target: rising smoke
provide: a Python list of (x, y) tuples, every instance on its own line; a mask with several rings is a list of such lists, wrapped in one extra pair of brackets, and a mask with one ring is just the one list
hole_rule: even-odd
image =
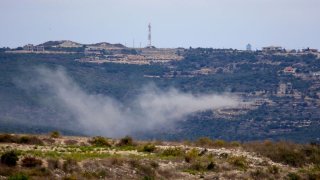
[(117, 137), (137, 132), (141, 132), (154, 129), (158, 127), (166, 127), (184, 119), (188, 115), (200, 111), (228, 107), (234, 107), (239, 105), (239, 100), (229, 94), (222, 95), (212, 94), (196, 95), (189, 93), (185, 93), (173, 88), (167, 91), (163, 91), (153, 85), (148, 85), (143, 88), (140, 94), (132, 98), (132, 102), (123, 103), (105, 95), (97, 94), (90, 94), (81, 88), (68, 76), (66, 71), (62, 69), (53, 70), (41, 67), (36, 69), (37, 78), (32, 84), (33, 87), (37, 86), (46, 87), (47, 91), (51, 98), (55, 100), (55, 105), (61, 107), (75, 119), (77, 124), (80, 124), (84, 129), (85, 133), (89, 134), (102, 135), (112, 137)]

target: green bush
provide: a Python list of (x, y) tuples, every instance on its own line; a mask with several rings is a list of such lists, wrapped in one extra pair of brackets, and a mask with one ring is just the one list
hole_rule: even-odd
[(19, 142), (17, 143), (23, 144), (27, 144), (38, 145), (42, 145), (44, 144), (42, 140), (35, 136), (22, 136), (19, 138)]
[(289, 180), (300, 180), (301, 178), (298, 174), (294, 173), (289, 173), (287, 176)]
[(18, 155), (16, 151), (8, 151), (10, 152), (5, 152), (1, 157), (1, 163), (6, 165), (9, 166), (16, 166), (17, 164), (18, 159), (19, 161)]
[(228, 161), (231, 164), (241, 170), (246, 170), (248, 167), (248, 163), (245, 157), (243, 156), (233, 156), (229, 158)]
[(268, 167), (268, 172), (272, 174), (279, 174), (280, 170), (279, 167), (278, 167), (274, 165)]
[(61, 136), (59, 131), (51, 131), (53, 132), (49, 132), (51, 133), (49, 134), (51, 138), (59, 138)]
[(188, 163), (190, 163), (194, 161), (198, 156), (199, 155), (199, 151), (197, 149), (193, 148), (192, 150), (188, 151), (185, 155), (185, 161)]
[(178, 147), (175, 147), (171, 148), (167, 148), (163, 150), (162, 155), (167, 156), (179, 156), (184, 155), (184, 151), (180, 148)]
[(126, 136), (122, 138), (118, 144), (118, 146), (133, 146), (134, 145), (133, 142), (133, 138), (129, 136)]
[(30, 178), (28, 176), (20, 173), (9, 177), (8, 180), (27, 180)]
[(22, 166), (25, 167), (30, 167), (28, 168), (33, 167), (37, 167), (42, 165), (42, 161), (39, 159), (32, 157), (26, 157), (22, 159)]
[(211, 139), (207, 137), (200, 137), (200, 138), (196, 140), (195, 144), (198, 146), (204, 147), (207, 146), (212, 146), (213, 142), (212, 139)]
[(95, 146), (102, 147), (111, 147), (111, 146), (107, 139), (103, 137), (99, 136), (95, 136), (97, 137), (94, 137), (88, 142)]
[(217, 139), (219, 140), (215, 140), (212, 142), (212, 146), (217, 147), (222, 147), (226, 146), (227, 143), (223, 140), (221, 140)]
[(0, 142), (5, 143), (15, 143), (19, 140), (18, 139), (17, 137), (10, 134), (0, 134)]
[(143, 152), (154, 152), (156, 150), (156, 146), (153, 144), (145, 144), (142, 149)]

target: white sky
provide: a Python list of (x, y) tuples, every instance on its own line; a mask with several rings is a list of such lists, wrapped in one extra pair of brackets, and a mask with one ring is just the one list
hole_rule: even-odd
[(152, 22), (152, 32), (153, 44), (158, 47), (203, 47), (244, 49), (247, 43), (251, 43), (255, 49), (270, 45), (278, 45), (288, 48), (303, 48), (307, 47), (320, 48), (320, 0), (0, 0), (0, 15), (1, 19), (0, 32), (0, 47), (6, 46), (13, 47), (21, 46), (28, 43), (38, 44), (50, 40), (71, 40), (83, 43), (101, 42), (120, 43), (132, 46), (134, 38), (136, 48), (141, 42), (144, 47), (147, 43), (147, 23)]

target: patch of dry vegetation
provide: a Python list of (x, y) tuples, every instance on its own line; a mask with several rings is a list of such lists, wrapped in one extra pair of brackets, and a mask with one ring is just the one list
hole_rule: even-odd
[[(198, 179), (202, 178), (209, 179), (297, 179), (319, 179), (320, 175), (319, 145), (313, 144), (297, 144), (286, 142), (252, 142), (248, 143), (228, 142), (220, 140), (212, 140), (208, 138), (201, 138), (194, 142), (183, 143), (171, 142), (144, 142), (134, 141), (132, 137), (127, 136), (118, 140), (114, 140), (99, 136), (90, 138), (80, 137), (69, 138), (61, 136), (54, 138), (50, 135), (44, 136), (35, 136), (2, 134), (0, 138), (0, 153), (1, 157), (0, 172), (0, 177), (5, 177), (9, 179), (102, 179)], [(48, 143), (48, 139), (55, 140)]]

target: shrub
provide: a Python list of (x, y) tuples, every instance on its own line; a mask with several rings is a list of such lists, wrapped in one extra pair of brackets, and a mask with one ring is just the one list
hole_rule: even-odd
[(74, 172), (78, 170), (79, 169), (78, 164), (76, 160), (72, 159), (68, 158), (70, 159), (66, 159), (68, 160), (64, 161), (63, 166), (63, 170), (66, 172)]
[(17, 137), (10, 134), (0, 134), (0, 142), (5, 143), (14, 143), (18, 141), (18, 138)]
[(192, 162), (198, 157), (199, 151), (197, 149), (193, 148), (192, 150), (188, 151), (185, 155), (185, 161), (188, 163)]
[(99, 136), (95, 136), (97, 137), (94, 137), (88, 142), (95, 146), (101, 147), (105, 146), (107, 147), (111, 147), (111, 146), (107, 139), (103, 137)]
[(243, 156), (235, 156), (231, 157), (228, 159), (229, 163), (241, 170), (246, 170), (248, 167), (248, 163), (245, 157)]
[(295, 173), (289, 173), (287, 176), (289, 180), (300, 180), (301, 179), (299, 175)]
[(268, 179), (268, 178), (270, 175), (265, 172), (264, 172), (262, 168), (259, 168), (255, 170), (250, 173), (250, 174), (253, 179)]
[(207, 167), (207, 170), (214, 170), (216, 168), (216, 164), (214, 162), (210, 162)]
[(117, 157), (114, 157), (110, 158), (110, 161), (111, 165), (122, 165), (124, 161), (122, 158)]
[(42, 145), (44, 144), (42, 140), (35, 136), (23, 136), (19, 138), (19, 142), (17, 143), (26, 144), (38, 145)]
[(184, 153), (181, 148), (177, 147), (172, 147), (174, 148), (165, 148), (167, 149), (163, 150), (162, 155), (167, 156), (180, 156), (184, 154)]
[(66, 140), (65, 139), (64, 144), (69, 145), (74, 145), (78, 144), (78, 141), (77, 140), (73, 140), (69, 139), (71, 140)]
[(22, 159), (22, 166), (25, 167), (37, 167), (42, 165), (42, 161), (41, 160), (34, 157), (24, 157), (26, 158)]
[(16, 166), (17, 164), (18, 159), (19, 161), (18, 155), (16, 151), (8, 151), (10, 152), (5, 152), (1, 157), (1, 163), (6, 165), (9, 166)]
[(42, 139), (45, 143), (50, 144), (54, 144), (56, 141), (54, 139), (50, 138), (46, 138)]
[(206, 137), (201, 137), (197, 140), (196, 140), (195, 144), (198, 146), (210, 146), (214, 143), (213, 142), (210, 138)]
[(134, 145), (133, 142), (133, 138), (129, 136), (125, 136), (124, 138), (120, 139), (120, 143), (119, 141), (118, 146), (133, 146)]
[(212, 146), (217, 147), (221, 147), (226, 146), (226, 142), (223, 140), (216, 140), (212, 142)]
[(53, 132), (49, 132), (51, 133), (49, 134), (51, 138), (59, 138), (60, 136), (60, 132), (58, 131), (51, 131)]
[[(258, 142), (254, 142), (245, 144), (244, 146), (247, 150), (255, 152), (267, 157), (276, 162), (284, 163), (289, 165), (292, 166), (299, 167), (311, 162), (314, 163), (319, 163), (320, 160), (320, 151), (314, 150), (316, 151), (310, 150), (305, 151), (306, 145), (302, 145), (285, 142), (279, 142), (275, 143), (268, 141), (266, 141), (262, 143)], [(319, 160), (313, 159), (309, 157), (318, 157), (319, 159)]]
[(150, 162), (151, 168), (152, 166), (155, 170), (156, 169), (160, 166), (159, 165), (156, 161), (152, 161)]
[(192, 163), (189, 170), (196, 171), (205, 171), (207, 167), (205, 164), (199, 161), (196, 161)]
[(28, 180), (29, 178), (27, 175), (19, 173), (19, 174), (14, 175), (9, 177), (8, 180)]
[(154, 152), (156, 150), (156, 146), (153, 144), (145, 144), (142, 149), (143, 152)]
[(148, 178), (154, 179), (155, 175), (155, 172), (153, 168), (152, 167), (145, 164), (141, 164), (137, 167), (139, 171), (139, 172), (145, 176), (146, 177), (150, 177)]
[(279, 167), (278, 167), (274, 165), (268, 167), (268, 172), (272, 174), (279, 174), (280, 170)]
[(58, 169), (60, 166), (59, 160), (55, 159), (49, 159), (47, 160), (48, 166), (48, 168), (51, 169)]

